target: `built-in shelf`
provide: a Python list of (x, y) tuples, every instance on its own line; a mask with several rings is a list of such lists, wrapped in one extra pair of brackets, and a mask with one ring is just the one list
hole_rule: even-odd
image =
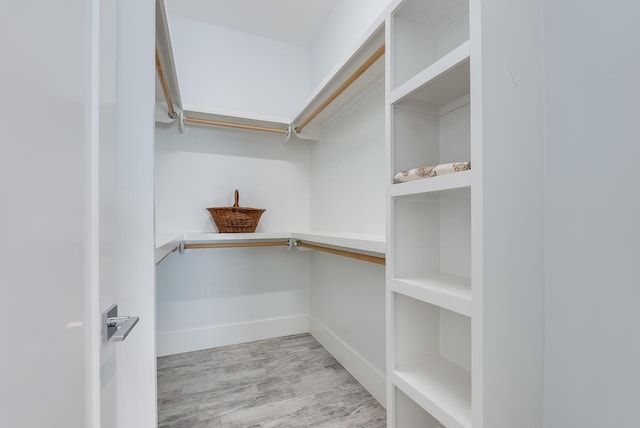
[(472, 170), (468, 171), (463, 171), (445, 175), (422, 179), (401, 183), (391, 185), (388, 190), (388, 196), (394, 197), (405, 196), (462, 188), (470, 187), (472, 179)]
[(471, 286), (469, 278), (460, 277), (436, 272), (417, 278), (394, 278), (390, 280), (390, 285), (391, 291), (402, 294), (415, 299), (467, 316), (471, 317)]
[(470, 38), (469, 23), (469, 0), (404, 0), (396, 2), (396, 8), (391, 16), (392, 24), (392, 32), (391, 36), (393, 53), (391, 57), (392, 77), (390, 81), (392, 89), (400, 86), (453, 50), (462, 43)]
[[(216, 125), (224, 127), (239, 128), (245, 127), (246, 129), (259, 130), (264, 130), (268, 132), (277, 133), (288, 136), (289, 126), (287, 119), (263, 115), (246, 114), (238, 112), (217, 112), (209, 111), (193, 106), (185, 106), (183, 113), (183, 121), (180, 126)], [(203, 122), (198, 123), (198, 121), (207, 121)]]
[[(385, 45), (385, 33), (384, 16), (379, 16), (366, 32), (360, 42), (328, 75), (320, 84), (294, 116), (292, 120), (292, 127), (295, 129), (313, 113), (363, 65), (381, 47)], [(384, 74), (384, 60), (381, 56), (361, 75), (324, 109), (297, 135), (301, 138), (319, 139), (319, 127), (345, 108), (378, 81), (382, 82)]]
[(469, 372), (442, 358), (432, 357), (427, 361), (418, 364), (399, 367), (391, 371), (391, 382), (448, 428), (471, 428), (471, 376)]
[(236, 123), (243, 124), (287, 129), (289, 125), (289, 118), (276, 116), (230, 111), (217, 110), (215, 111), (194, 105), (184, 105), (184, 112), (185, 116), (199, 117), (206, 119), (224, 121), (232, 121)]
[(291, 232), (280, 232), (278, 233), (197, 233), (185, 234), (182, 238), (185, 243), (234, 243), (259, 242), (281, 240), (287, 240), (291, 238)]
[(419, 106), (423, 105), (442, 106), (470, 92), (470, 70), (469, 66), (470, 50), (470, 42), (467, 41), (391, 92), (390, 99), (392, 104), (403, 102), (410, 105)]
[(386, 243), (384, 237), (375, 235), (343, 234), (331, 234), (299, 233), (295, 232), (291, 234), (291, 238), (318, 244), (344, 248), (362, 252), (374, 253), (380, 255), (384, 255)]
[(155, 244), (155, 250), (154, 257), (156, 266), (170, 254), (178, 249), (182, 241), (182, 235), (172, 234), (160, 234), (156, 235)]
[(196, 248), (206, 248), (205, 244), (224, 244), (243, 244), (293, 241), (297, 240), (312, 244), (331, 247), (373, 256), (384, 258), (386, 247), (384, 236), (339, 233), (285, 232), (272, 232), (270, 233), (192, 233), (180, 235), (176, 234), (160, 234), (156, 236), (156, 251), (155, 256), (156, 264), (160, 263), (166, 256), (177, 249), (182, 245), (188, 249), (191, 244)]

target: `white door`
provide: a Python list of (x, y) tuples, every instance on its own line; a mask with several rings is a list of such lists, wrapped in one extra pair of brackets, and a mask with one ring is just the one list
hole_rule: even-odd
[[(154, 0), (130, 2), (123, 0), (68, 0), (60, 3), (47, 0), (3, 0), (0, 4), (0, 96), (0, 304), (0, 322), (4, 331), (0, 347), (0, 425), (10, 427), (155, 427), (155, 311), (153, 251), (153, 194)], [(140, 316), (140, 321), (124, 343), (101, 342), (101, 312), (113, 303), (119, 304), (120, 314)]]

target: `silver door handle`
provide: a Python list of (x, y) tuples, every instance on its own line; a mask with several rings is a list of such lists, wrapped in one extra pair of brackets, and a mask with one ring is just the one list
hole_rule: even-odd
[(123, 316), (117, 316), (117, 305), (112, 305), (109, 309), (102, 314), (103, 320), (103, 341), (124, 341), (134, 327), (139, 322), (139, 317)]

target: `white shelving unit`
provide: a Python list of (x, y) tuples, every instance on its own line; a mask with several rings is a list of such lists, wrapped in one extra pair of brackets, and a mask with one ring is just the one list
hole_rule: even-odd
[[(390, 184), (388, 189), (387, 322), (387, 378), (388, 426), (400, 428), (427, 427), (468, 428), (472, 426), (472, 292), (471, 227), (473, 170), (397, 184)], [(451, 162), (472, 162), (471, 109), (471, 45), (469, 25), (469, 0), (405, 0), (396, 2), (388, 18), (387, 103), (387, 129), (389, 169), (391, 177), (402, 170)]]
[(329, 247), (380, 257), (384, 257), (386, 252), (386, 243), (384, 237), (375, 235), (318, 233), (306, 232), (272, 232), (268, 233), (193, 233), (180, 235), (176, 234), (160, 234), (156, 236), (155, 262), (159, 263), (171, 253), (179, 249), (181, 245), (194, 244), (234, 244), (294, 240), (298, 240)]

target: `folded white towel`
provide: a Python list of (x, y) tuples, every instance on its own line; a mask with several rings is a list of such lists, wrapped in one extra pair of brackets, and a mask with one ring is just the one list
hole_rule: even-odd
[(457, 162), (455, 163), (451, 163), (441, 164), (434, 166), (421, 167), (401, 172), (395, 175), (394, 180), (395, 183), (401, 183), (430, 177), (439, 176), (456, 172), (471, 170), (471, 162)]

